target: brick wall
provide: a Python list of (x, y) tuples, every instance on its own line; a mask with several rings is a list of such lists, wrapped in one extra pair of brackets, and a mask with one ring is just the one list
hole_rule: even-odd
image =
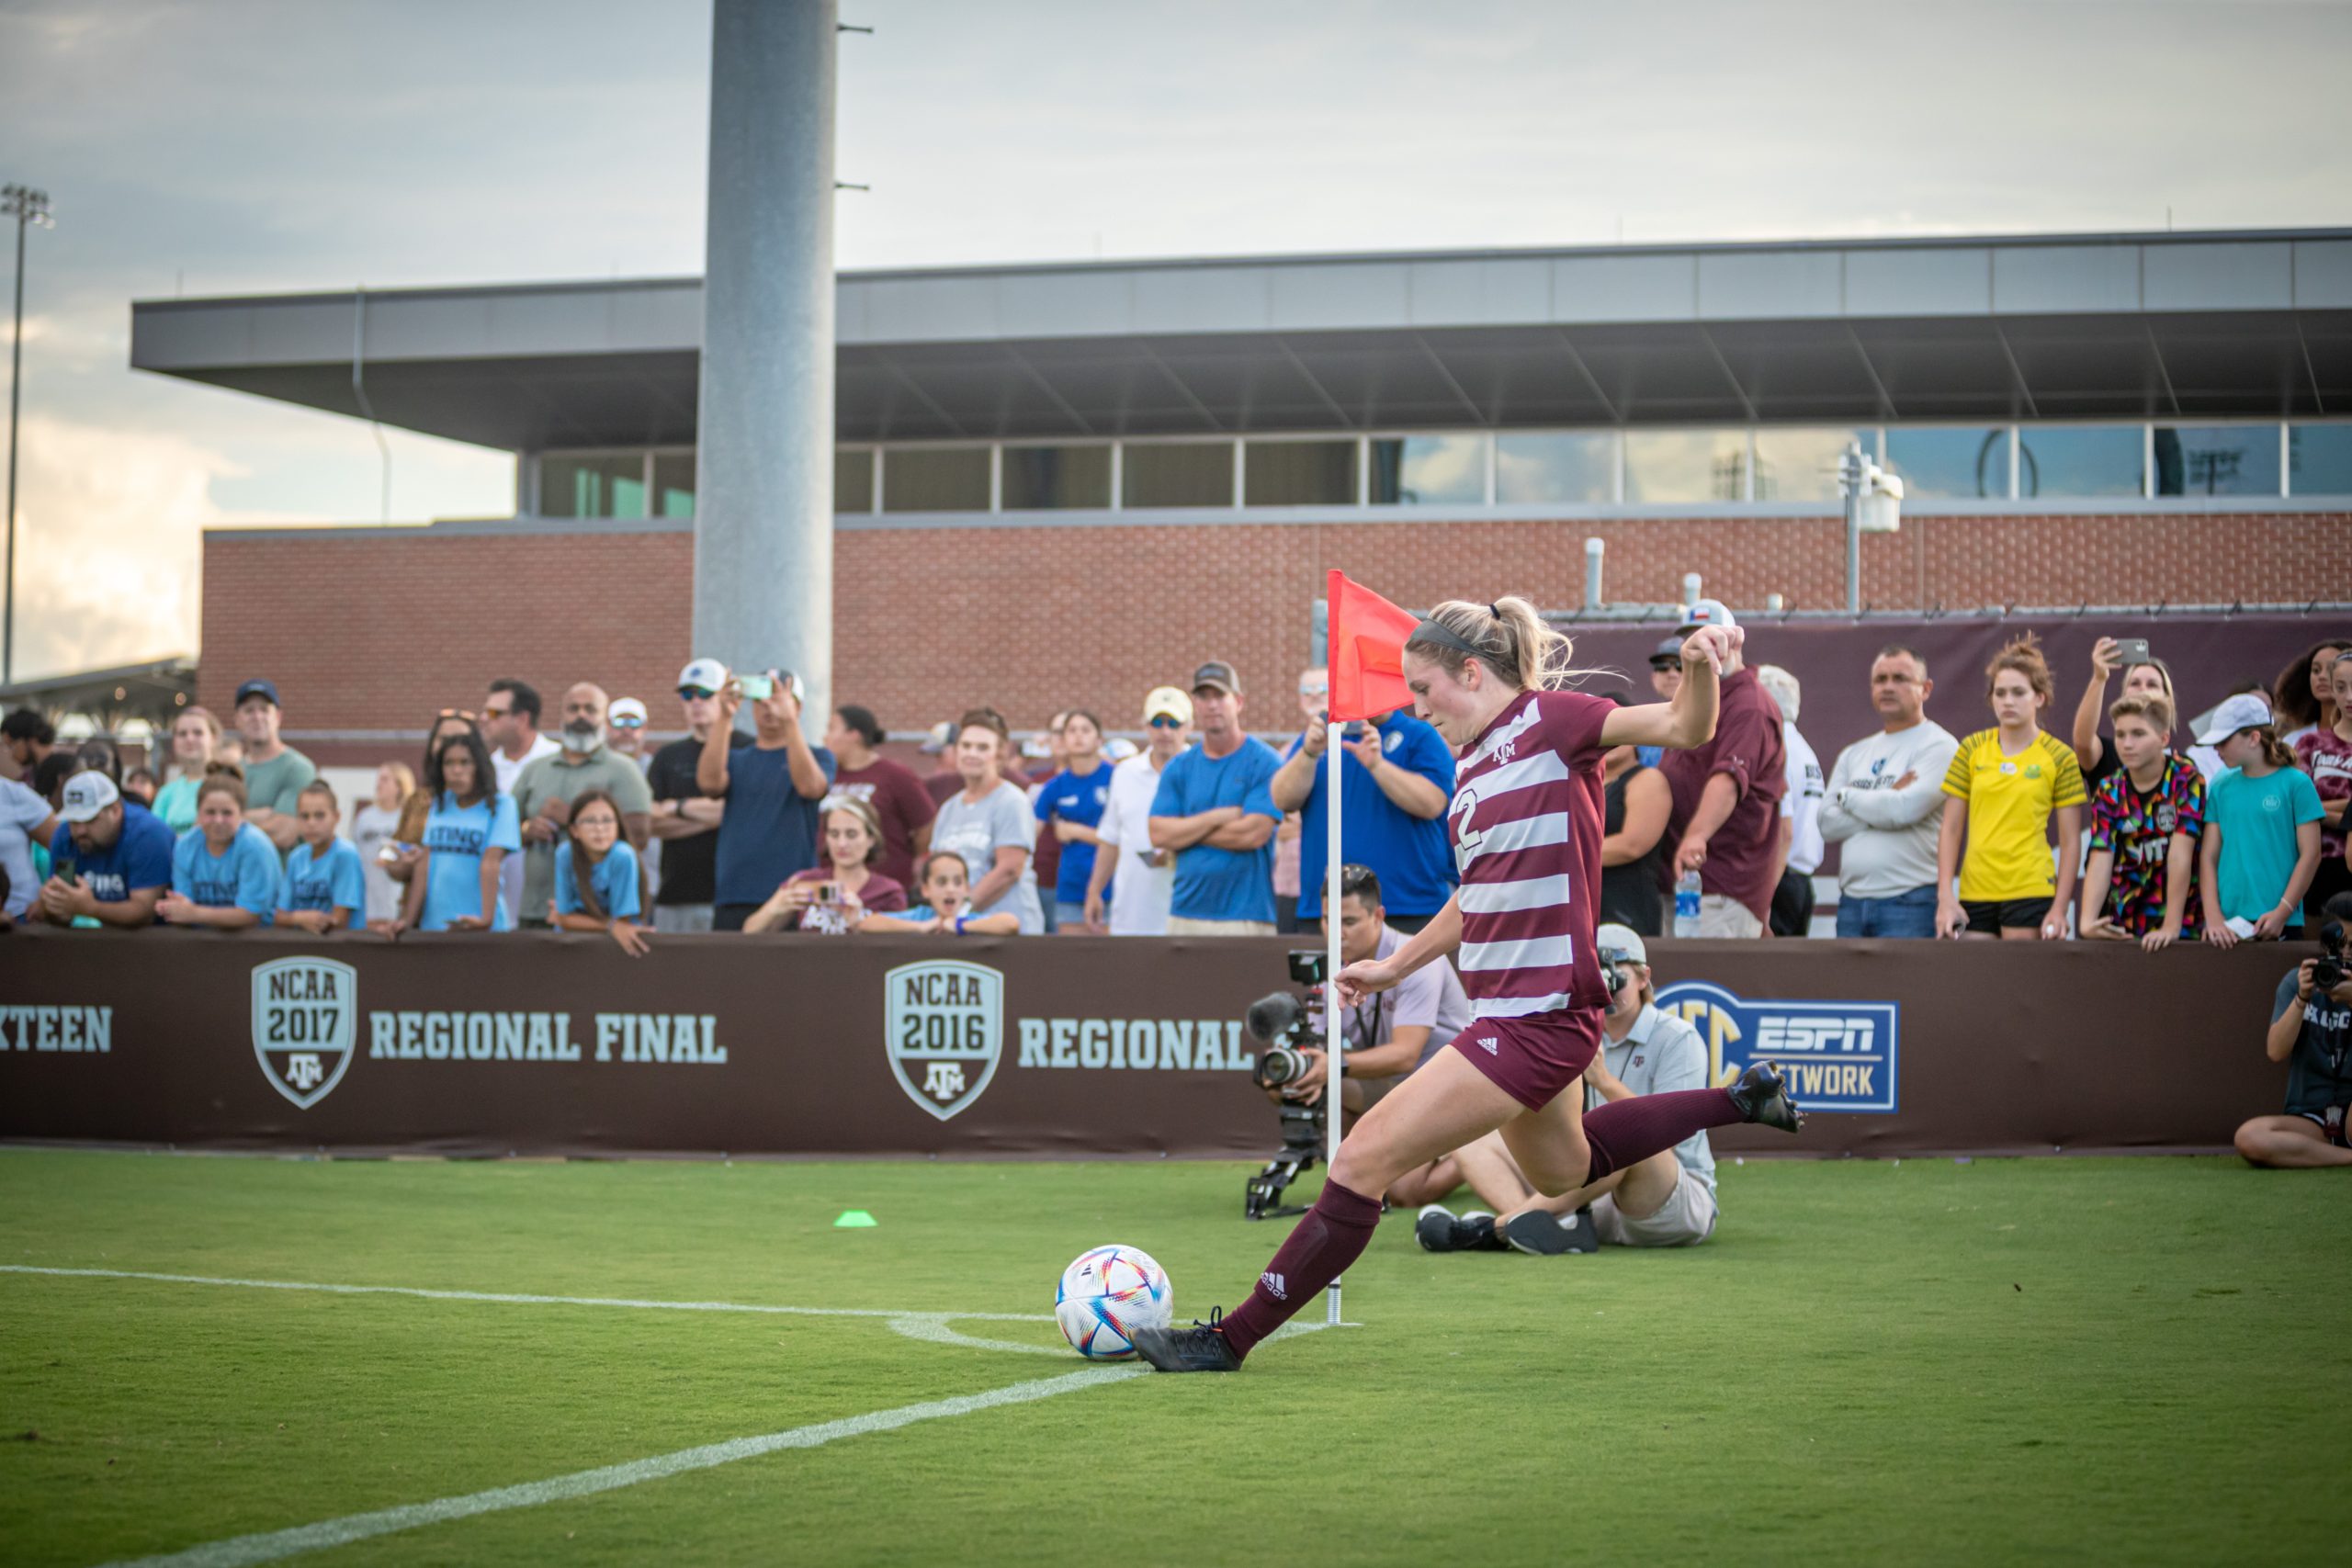
[[(993, 701), (1023, 726), (1071, 701), (1098, 708), (1114, 728), (1131, 728), (1139, 694), (1215, 655), (1234, 660), (1255, 696), (1259, 723), (1287, 726), (1286, 680), (1309, 657), (1309, 605), (1334, 564), (1400, 604), (1519, 589), (1549, 606), (1581, 598), (1585, 537), (1608, 540), (1608, 595), (1616, 601), (1673, 602), (1685, 570), (1702, 570), (1708, 592), (1741, 608), (1781, 592), (1791, 608), (1830, 608), (1843, 603), (1843, 524), (1827, 517), (1419, 524), (1377, 523), (849, 529), (836, 535), (836, 698), (868, 703), (892, 729), (918, 728), (972, 701)], [(650, 700), (657, 729), (676, 723), (663, 698), (690, 651), (692, 537), (684, 532), (490, 535), (394, 530), (209, 535), (205, 545), (199, 700), (223, 712), (238, 680), (269, 674), (283, 691), (289, 730), (416, 729), (441, 705), (476, 707), (490, 677), (518, 674), (554, 699), (579, 678)], [(2294, 601), (2343, 594), (2352, 513), (1905, 517), (1901, 533), (1864, 537), (1864, 598), (1880, 610), (2015, 604)]]

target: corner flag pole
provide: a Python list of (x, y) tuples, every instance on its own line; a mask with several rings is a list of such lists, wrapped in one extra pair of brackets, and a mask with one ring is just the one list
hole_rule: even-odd
[[(1336, 978), (1340, 969), (1341, 801), (1342, 797), (1340, 753), (1343, 726), (1327, 716), (1325, 764), (1328, 770), (1324, 783), (1327, 805), (1326, 883), (1322, 905), (1326, 952), (1326, 978), (1324, 987), (1324, 1020), (1327, 1049), (1326, 1107), (1326, 1182), (1331, 1181), (1341, 1134), (1342, 1105), (1340, 1069), (1344, 1047)], [(1335, 1327), (1341, 1322), (1341, 1279), (1334, 1278), (1327, 1291), (1327, 1324)]]

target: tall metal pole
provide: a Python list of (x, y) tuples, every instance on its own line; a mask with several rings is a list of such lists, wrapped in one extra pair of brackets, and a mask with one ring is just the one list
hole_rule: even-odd
[(837, 0), (714, 0), (706, 269), (697, 446), (693, 649), (740, 669), (786, 668), (806, 682), (806, 710), (820, 724), (831, 706), (833, 577), (834, 318), (833, 235)]
[(1839, 457), (1838, 476), (1845, 504), (1846, 541), (1847, 611), (1858, 616), (1860, 611), (1860, 510), (1865, 481), (1864, 459), (1858, 443), (1852, 443)]
[(5, 563), (5, 587), (0, 587), (0, 601), (5, 601), (5, 608), (0, 608), (0, 685), (13, 684), (13, 657), (14, 559), (23, 307), (24, 288), (25, 233), (28, 220), (28, 204), (17, 200), (18, 187), (9, 187), (9, 206), (17, 219), (14, 324), (12, 334)]

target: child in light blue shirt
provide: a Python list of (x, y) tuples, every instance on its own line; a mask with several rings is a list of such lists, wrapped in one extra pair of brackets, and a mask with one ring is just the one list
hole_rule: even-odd
[(363, 923), (366, 901), (366, 871), (355, 845), (336, 835), (339, 811), (332, 788), (315, 780), (299, 792), (297, 818), (300, 840), (285, 863), (276, 923), (321, 933), (338, 929), (356, 929)]
[(171, 890), (157, 901), (157, 917), (172, 924), (236, 930), (268, 924), (277, 905), (280, 869), (277, 848), (260, 829), (244, 821), (244, 787), (240, 777), (226, 772), (209, 774), (198, 790), (197, 826), (179, 837), (174, 850)]
[(592, 788), (571, 801), (566, 840), (556, 848), (552, 922), (560, 930), (606, 932), (630, 956), (642, 956), (649, 947), (638, 925), (642, 908), (639, 861), (632, 846), (621, 835), (620, 808), (616, 797), (605, 791)]

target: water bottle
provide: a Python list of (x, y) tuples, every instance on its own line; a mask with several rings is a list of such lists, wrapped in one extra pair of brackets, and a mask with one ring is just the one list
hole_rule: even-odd
[(1673, 932), (1676, 938), (1692, 938), (1699, 935), (1701, 903), (1701, 874), (1695, 869), (1683, 873), (1676, 884)]

